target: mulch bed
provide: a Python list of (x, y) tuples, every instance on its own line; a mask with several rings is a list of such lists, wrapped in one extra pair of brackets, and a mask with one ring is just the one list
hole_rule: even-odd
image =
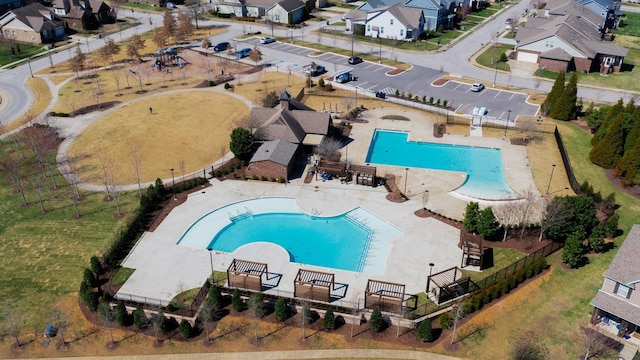
[[(148, 231), (152, 232), (156, 230), (157, 228), (164, 220), (174, 208), (186, 202), (188, 195), (195, 192), (202, 191), (206, 188), (212, 186), (207, 181), (205, 184), (195, 187), (189, 190), (184, 191), (176, 194), (175, 196), (176, 200), (175, 201), (172, 193), (168, 194), (165, 199), (159, 206), (158, 210), (150, 214), (153, 219), (149, 225)], [(177, 183), (176, 186), (180, 186)]]
[(441, 86), (447, 83), (449, 80), (445, 78), (440, 78), (432, 82), (432, 85), (435, 86)]

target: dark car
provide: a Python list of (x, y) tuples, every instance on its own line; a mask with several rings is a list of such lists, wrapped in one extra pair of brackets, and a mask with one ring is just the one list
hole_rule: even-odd
[(357, 64), (363, 62), (363, 59), (361, 57), (355, 56), (351, 56), (350, 58), (349, 56), (348, 63), (351, 64)]
[(216, 52), (220, 52), (226, 50), (230, 47), (230, 44), (227, 42), (221, 42), (217, 44), (216, 44), (213, 49)]
[(240, 50), (236, 53), (236, 56), (238, 59), (246, 57), (251, 53), (252, 49), (250, 48), (244, 48)]

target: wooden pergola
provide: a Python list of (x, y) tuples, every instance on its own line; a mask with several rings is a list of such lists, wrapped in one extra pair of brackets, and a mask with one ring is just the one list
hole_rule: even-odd
[(347, 182), (354, 181), (359, 185), (375, 186), (376, 174), (376, 167), (371, 166), (347, 164), (348, 163), (323, 160), (320, 161), (316, 168), (316, 181), (317, 179), (318, 172), (323, 172)]
[(426, 290), (427, 296), (431, 298), (435, 303), (440, 304), (463, 295), (469, 292), (471, 282), (469, 276), (464, 274), (460, 268), (456, 267), (452, 267), (452, 268), (436, 273), (428, 277)]
[(364, 308), (377, 309), (381, 311), (396, 313), (402, 313), (402, 309), (405, 296), (405, 284), (400, 284), (374, 280), (369, 279), (365, 291), (365, 301)]
[(480, 238), (480, 244), (476, 244), (465, 236), (463, 236), (462, 243), (462, 247), (463, 253), (461, 261), (461, 268), (468, 266), (478, 266), (482, 270), (484, 251), (483, 242)]
[(234, 259), (228, 267), (227, 272), (228, 286), (234, 288), (239, 288), (256, 291), (262, 291), (263, 280), (268, 274), (267, 264), (237, 259)]
[(331, 273), (320, 272), (300, 269), (299, 270), (294, 281), (294, 297), (304, 298), (312, 300), (324, 301), (325, 302), (330, 302), (331, 293), (335, 288), (335, 275)]

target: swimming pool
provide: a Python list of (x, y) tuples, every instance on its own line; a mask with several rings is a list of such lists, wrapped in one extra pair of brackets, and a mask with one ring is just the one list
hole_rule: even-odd
[(280, 246), (287, 251), (292, 262), (364, 273), (383, 274), (391, 240), (402, 235), (402, 231), (392, 226), (361, 207), (356, 208), (341, 215), (328, 217), (314, 216), (302, 212), (298, 207), (294, 198), (259, 198), (233, 203), (213, 211), (203, 216), (190, 226), (178, 241), (179, 245), (211, 249), (222, 252), (231, 253), (245, 245), (258, 242), (269, 242)]
[(511, 199), (518, 196), (507, 184), (504, 173), (501, 149), (408, 141), (408, 133), (376, 129), (367, 154), (366, 162), (369, 163), (462, 172), (468, 174), (465, 182), (455, 191), (460, 194), (478, 199), (495, 200)]

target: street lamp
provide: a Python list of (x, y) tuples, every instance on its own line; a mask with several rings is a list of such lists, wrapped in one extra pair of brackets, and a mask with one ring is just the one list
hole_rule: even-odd
[(553, 175), (556, 164), (552, 164), (552, 170), (551, 172), (549, 181), (548, 186), (546, 192), (547, 196), (549, 193), (550, 187), (552, 180)]
[(357, 99), (358, 92), (358, 88), (356, 85), (355, 90), (355, 107), (357, 110), (358, 105), (357, 104), (358, 97)]
[(407, 180), (409, 168), (407, 168), (409, 167), (405, 168), (405, 175), (404, 190), (404, 194), (406, 197), (407, 185)]
[(500, 60), (498, 59), (496, 59), (495, 64), (495, 69), (493, 85), (494, 89), (496, 85), (497, 76), (497, 72), (498, 64)]
[(430, 279), (432, 274), (432, 270), (435, 264), (431, 262), (428, 264), (430, 268), (429, 269), (429, 274), (426, 291), (427, 299), (429, 295), (430, 285)]
[(177, 200), (175, 188), (174, 167), (169, 170), (171, 171), (172, 179), (172, 187), (174, 200)]
[(507, 120), (505, 126), (505, 130), (504, 134), (505, 138), (507, 134), (507, 130), (509, 122), (511, 110), (509, 110), (511, 109), (507, 110), (507, 115), (508, 113)]
[(32, 79), (34, 76), (32, 70), (31, 64), (30, 61), (31, 57), (29, 57), (27, 58), (30, 72)]
[(213, 261), (213, 250), (212, 248), (208, 248), (208, 249), (210, 256), (210, 261), (212, 277), (212, 283), (215, 284), (215, 277)]
[(379, 32), (377, 35), (379, 39), (379, 64), (381, 64), (381, 45), (382, 37), (381, 39)]

